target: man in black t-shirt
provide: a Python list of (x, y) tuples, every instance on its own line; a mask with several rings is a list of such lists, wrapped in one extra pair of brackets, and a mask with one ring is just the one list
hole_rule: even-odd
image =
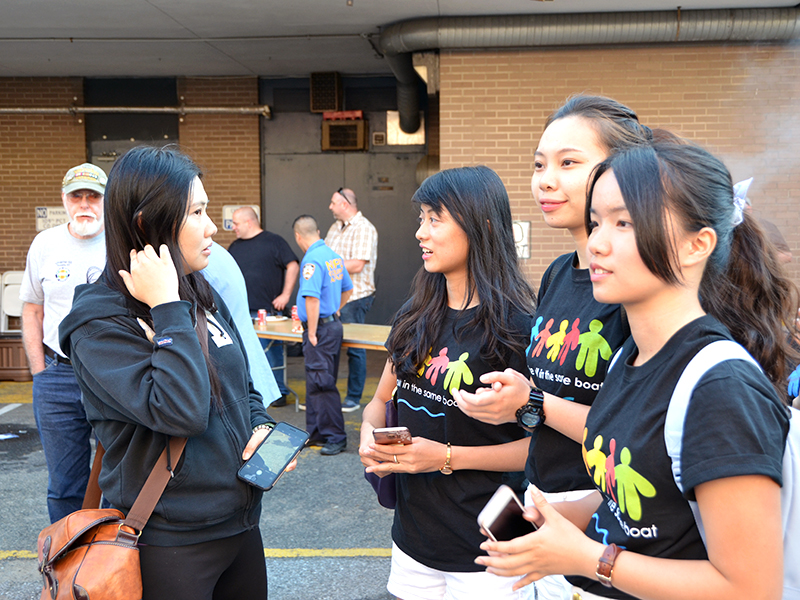
[[(299, 274), (299, 261), (285, 240), (280, 236), (262, 229), (255, 211), (249, 206), (237, 208), (233, 215), (233, 230), (237, 237), (228, 249), (242, 271), (247, 289), (249, 309), (253, 318), (259, 309), (266, 309), (269, 313), (284, 314)], [(273, 369), (283, 368), (283, 355), (282, 342), (273, 342), (268, 351), (268, 359)], [(289, 392), (284, 377), (276, 378), (282, 396), (270, 406), (282, 406), (286, 404), (286, 396)]]

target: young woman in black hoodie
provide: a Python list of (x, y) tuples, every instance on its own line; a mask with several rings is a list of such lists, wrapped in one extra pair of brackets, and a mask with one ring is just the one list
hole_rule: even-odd
[(188, 443), (171, 479), (140, 537), (140, 551), (144, 600), (267, 598), (267, 580), (259, 524), (261, 492), (236, 478), (239, 466), (251, 455), (273, 422), (253, 387), (241, 341), (226, 306), (198, 272), (206, 266), (216, 228), (205, 210), (208, 202), (197, 165), (176, 150), (136, 147), (119, 159), (112, 169), (105, 196), (107, 264), (99, 282), (78, 287), (71, 312), (60, 326), (60, 340), (73, 365), (82, 390), (87, 415), (106, 451), (99, 483), (106, 499), (127, 513), (170, 437), (188, 437)]

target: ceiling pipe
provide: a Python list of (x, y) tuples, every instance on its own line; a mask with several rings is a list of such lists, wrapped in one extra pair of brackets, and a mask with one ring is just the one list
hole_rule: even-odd
[(419, 114), (418, 79), (412, 63), (412, 53), (425, 50), (446, 49), (556, 47), (563, 46), (717, 42), (785, 41), (800, 38), (800, 8), (693, 10), (567, 14), (457, 17), (416, 19), (388, 25), (381, 34), (379, 45), (397, 79), (397, 95), (401, 129), (410, 134), (420, 126)]

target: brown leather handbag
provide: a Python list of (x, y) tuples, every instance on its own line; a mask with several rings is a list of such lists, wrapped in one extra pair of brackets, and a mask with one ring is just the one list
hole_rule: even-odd
[(42, 600), (139, 600), (143, 597), (138, 546), (138, 538), (172, 475), (171, 466), (177, 464), (186, 443), (186, 438), (172, 438), (156, 463), (127, 517), (117, 509), (99, 509), (101, 495), (98, 480), (104, 449), (98, 445), (82, 509), (71, 514), (42, 530), (38, 538), (39, 570), (43, 577)]

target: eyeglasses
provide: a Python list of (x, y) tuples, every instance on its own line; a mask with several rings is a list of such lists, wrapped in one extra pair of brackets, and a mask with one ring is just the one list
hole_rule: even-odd
[(336, 193), (343, 197), (346, 201), (348, 204), (352, 204), (352, 203), (344, 192), (344, 188), (340, 187), (337, 191)]

